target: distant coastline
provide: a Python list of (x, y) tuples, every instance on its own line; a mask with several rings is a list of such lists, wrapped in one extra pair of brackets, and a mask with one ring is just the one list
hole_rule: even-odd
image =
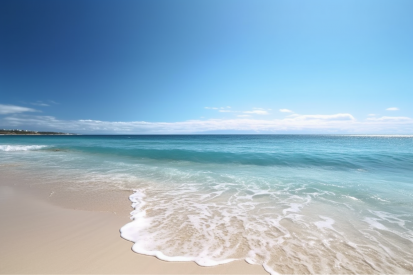
[(76, 135), (78, 134), (69, 133), (57, 132), (53, 132), (35, 131), (28, 130), (12, 129), (0, 129), (0, 135)]

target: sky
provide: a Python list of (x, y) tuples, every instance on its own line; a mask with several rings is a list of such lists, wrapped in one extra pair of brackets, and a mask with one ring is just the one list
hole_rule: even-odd
[(413, 0), (311, 0), (249, 0), (153, 0), (149, 1), (103, 0), (10, 0), (1, 0), (0, 5), (0, 128), (57, 131), (90, 134), (159, 134), (224, 133), (323, 134), (413, 134)]

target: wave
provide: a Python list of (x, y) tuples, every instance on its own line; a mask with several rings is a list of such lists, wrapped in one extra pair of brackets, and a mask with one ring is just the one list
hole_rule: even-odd
[(164, 148), (160, 149), (128, 148), (95, 147), (93, 148), (80, 146), (75, 148), (82, 152), (91, 153), (95, 155), (126, 157), (132, 159), (139, 159), (156, 160), (168, 162), (173, 161), (211, 164), (215, 163), (220, 164), (233, 164), (263, 166), (302, 167), (316, 167), (340, 170), (353, 169), (363, 169), (367, 170), (374, 169), (409, 169), (413, 164), (413, 155), (408, 152), (389, 153), (385, 152), (377, 152), (366, 154), (363, 152), (359, 153), (353, 152), (293, 152), (289, 150), (274, 152), (237, 152), (219, 151), (192, 149), (176, 149)]
[(4, 151), (8, 152), (15, 151), (25, 151), (40, 150), (40, 149), (48, 147), (47, 145), (0, 145), (0, 151)]
[(393, 214), (381, 211), (371, 211), (361, 214), (337, 207), (330, 211), (316, 201), (317, 197), (326, 195), (323, 191), (302, 196), (291, 194), (280, 195), (278, 191), (251, 188), (247, 190), (238, 189), (227, 185), (218, 185), (207, 192), (200, 192), (194, 185), (177, 187), (167, 192), (151, 187), (136, 190), (130, 197), (134, 209), (131, 213), (132, 222), (123, 226), (120, 231), (123, 238), (133, 242), (132, 250), (138, 253), (153, 256), (166, 261), (192, 261), (201, 266), (212, 266), (226, 263), (236, 260), (244, 260), (249, 263), (261, 265), (271, 274), (324, 274), (357, 273), (361, 274), (378, 273), (411, 273), (413, 256), (410, 249), (413, 242), (410, 225), (411, 216)]

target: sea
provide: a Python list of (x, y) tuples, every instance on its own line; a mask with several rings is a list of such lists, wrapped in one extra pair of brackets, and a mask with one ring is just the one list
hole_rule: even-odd
[(65, 182), (74, 190), (130, 190), (131, 220), (120, 229), (121, 237), (131, 241), (132, 249), (138, 253), (155, 256), (166, 261), (193, 261), (202, 266), (212, 266), (238, 260), (263, 266), (270, 274), (345, 274), (350, 273), (367, 274), (376, 273), (413, 274), (413, 136), (359, 135), (127, 135), (94, 136), (81, 135), (77, 136), (0, 136), (0, 165), (5, 169), (13, 164), (24, 172)]

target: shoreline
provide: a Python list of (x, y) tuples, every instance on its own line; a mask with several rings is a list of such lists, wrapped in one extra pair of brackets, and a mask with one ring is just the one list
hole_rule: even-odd
[[(32, 258), (54, 251), (53, 256), (58, 258), (44, 257), (37, 261), (47, 266), (45, 259), (53, 263), (70, 258), (70, 269), (92, 255), (105, 255), (105, 261), (89, 272), (107, 272), (99, 266), (111, 264), (115, 266), (110, 273), (122, 273), (123, 267), (135, 264), (136, 254), (121, 264), (113, 260), (115, 256), (131, 250), (144, 255), (155, 256), (166, 262), (156, 260), (152, 263), (158, 270), (152, 273), (187, 273), (187, 266), (193, 262), (201, 266), (189, 273), (250, 273), (246, 268), (258, 268), (251, 273), (265, 272), (260, 267), (273, 274), (337, 274), (348, 273), (371, 274), (378, 273), (411, 274), (413, 258), (411, 243), (413, 215), (409, 209), (413, 160), (411, 153), (411, 140), (376, 138), (342, 138), (335, 140), (324, 137), (297, 138), (246, 137), (168, 138), (144, 137), (133, 140), (126, 137), (83, 137), (76, 140), (53, 138), (44, 141), (24, 137), (7, 139), (10, 144), (1, 145), (0, 182), (11, 185), (3, 194), (14, 194), (14, 198), (2, 207), (3, 235), (14, 240), (26, 239), (20, 246), (21, 258), (18, 253), (6, 261), (30, 262)], [(91, 267), (89, 262), (75, 270), (62, 269), (57, 272), (88, 273)], [(38, 200), (58, 207), (44, 211), (32, 200), (33, 196)], [(178, 260), (184, 270), (159, 270), (160, 262), (175, 268)], [(69, 242), (42, 250), (38, 248), (68, 238)], [(6, 257), (18, 245), (17, 241), (2, 250)], [(147, 273), (144, 262), (129, 272)], [(89, 251), (80, 259), (76, 258), (78, 249)], [(61, 208), (75, 210), (52, 216)], [(38, 222), (39, 213), (46, 213), (47, 219)], [(63, 234), (54, 241), (48, 238), (59, 233)], [(74, 251), (75, 256), (63, 254), (67, 250)], [(120, 232), (132, 244), (119, 238)], [(232, 267), (245, 265), (240, 272)], [(39, 233), (33, 233), (31, 228), (41, 228)], [(69, 232), (65, 228), (81, 225)], [(39, 251), (30, 257), (27, 251)], [(93, 243), (94, 234), (101, 234)], [(94, 214), (87, 219), (84, 213)], [(128, 224), (130, 215), (135, 221)], [(206, 267), (219, 264), (224, 264), (213, 268)], [(124, 242), (123, 249), (117, 246)], [(257, 265), (248, 266), (245, 262)], [(14, 221), (10, 215), (19, 219)]]
[[(37, 273), (50, 274), (161, 274), (268, 274), (261, 265), (251, 265), (242, 260), (211, 267), (202, 267), (193, 262), (168, 262), (160, 260), (155, 257), (136, 253), (131, 250), (133, 243), (120, 237), (119, 229), (130, 221), (128, 213), (132, 210), (131, 204), (125, 191), (114, 192), (113, 200), (107, 204), (116, 203), (116, 211), (109, 211), (110, 204), (99, 208), (97, 204), (112, 196), (109, 194), (99, 193), (104, 197), (99, 200), (92, 198), (92, 204), (84, 201), (90, 198), (87, 194), (82, 196), (78, 200), (74, 200), (76, 193), (59, 190), (59, 197), (53, 198), (53, 190), (48, 186), (29, 185), (24, 177), (9, 174), (0, 181), (0, 218), (2, 222), (0, 229), (0, 259), (0, 274), (33, 274)], [(55, 203), (66, 195), (66, 200), (60, 203)], [(85, 202), (79, 206), (76, 202)]]

